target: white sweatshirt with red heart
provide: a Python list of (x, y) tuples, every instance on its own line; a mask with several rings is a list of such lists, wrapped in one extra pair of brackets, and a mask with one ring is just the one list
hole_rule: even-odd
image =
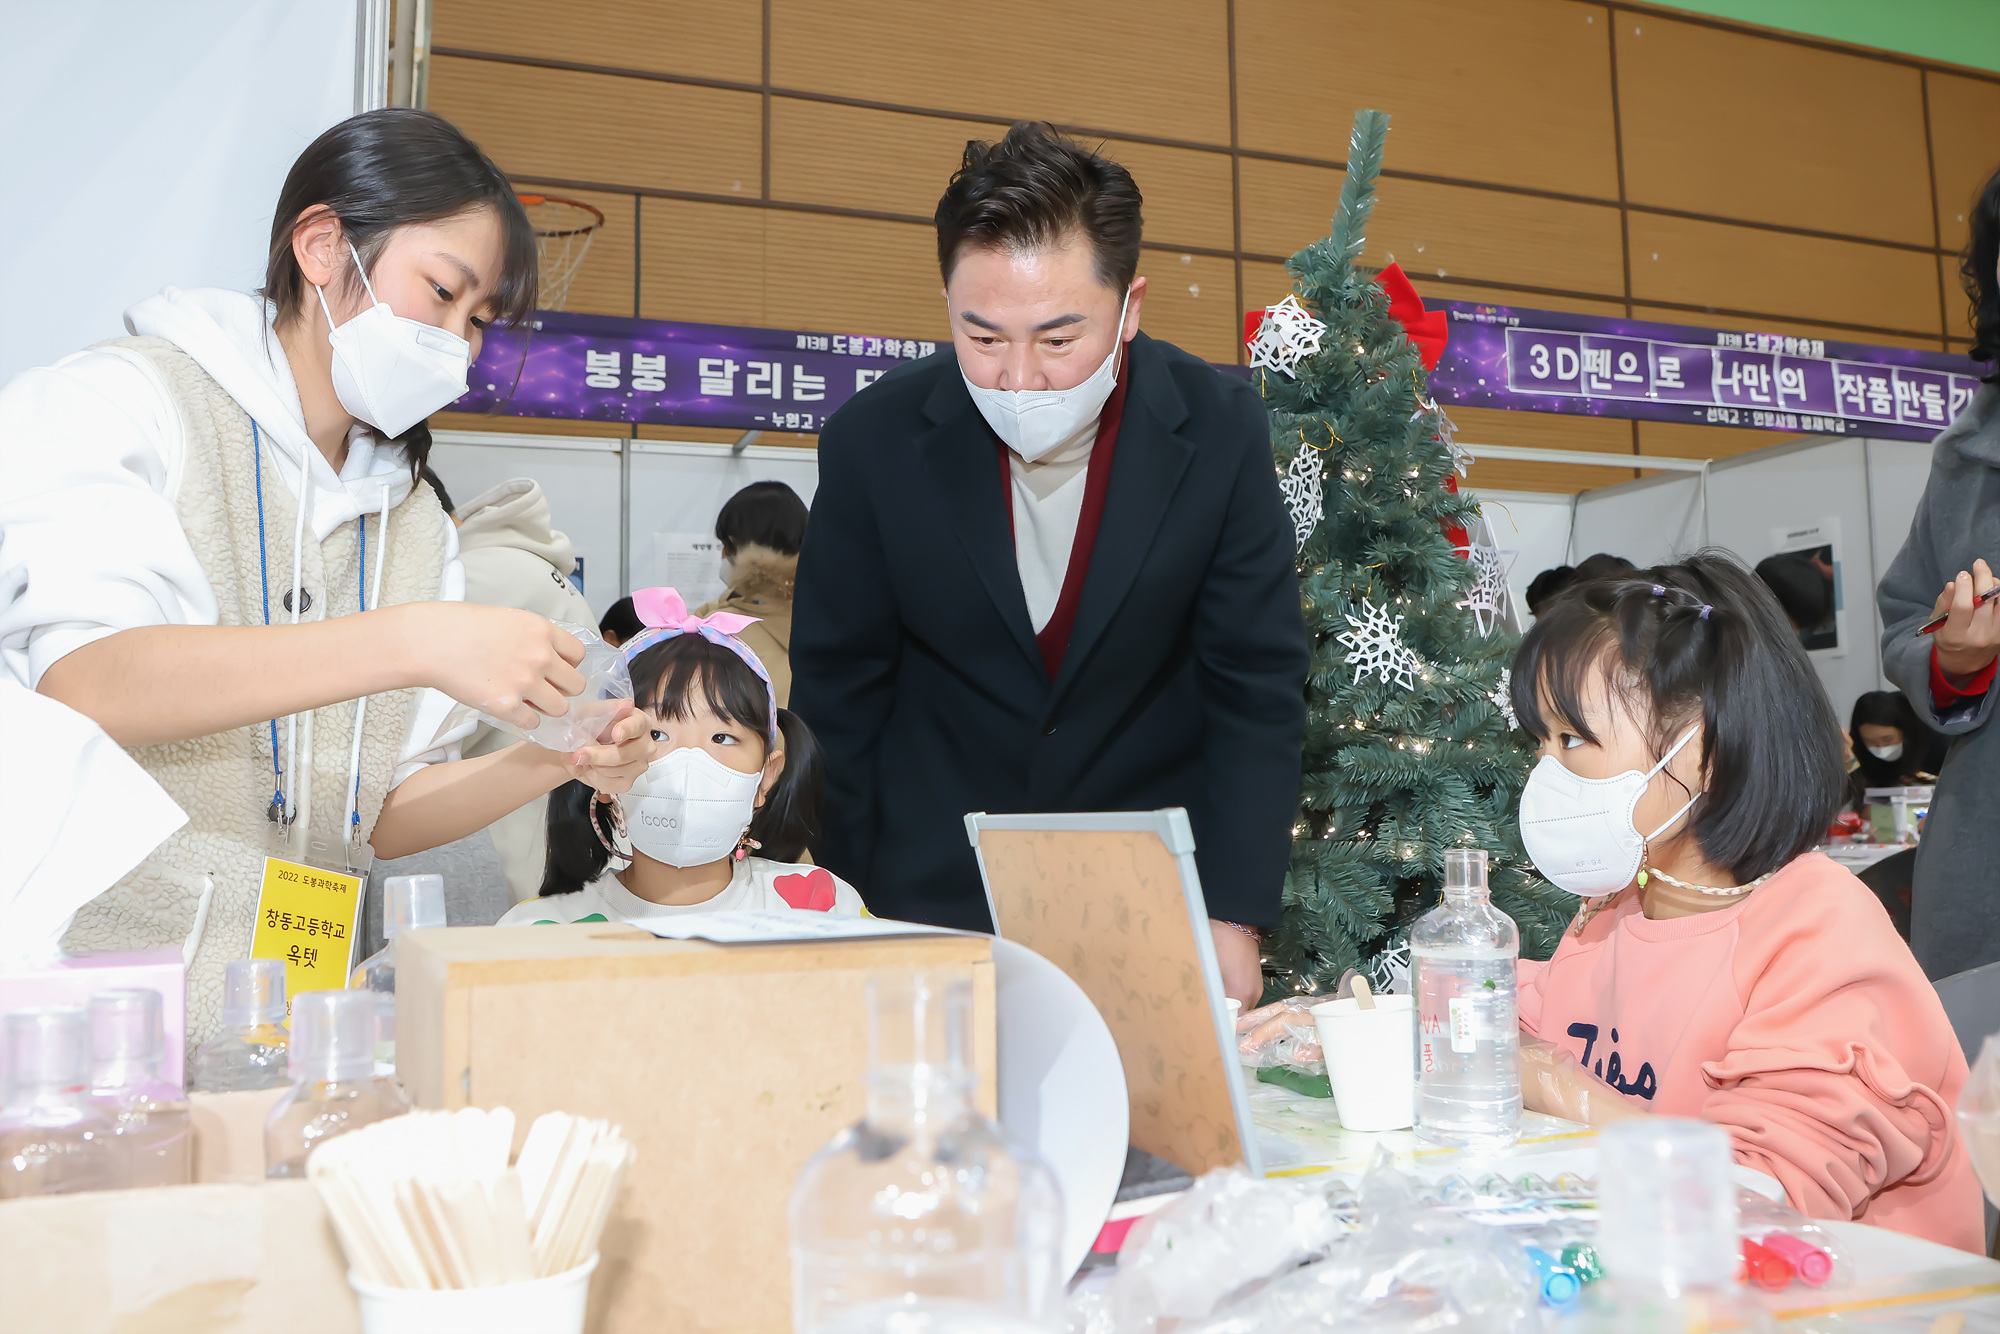
[(864, 914), (863, 900), (854, 888), (825, 869), (811, 865), (781, 863), (753, 856), (736, 861), (729, 884), (712, 898), (696, 904), (657, 904), (636, 896), (609, 872), (574, 893), (536, 898), (518, 904), (501, 918), (498, 925), (561, 924), (595, 920), (641, 922), (679, 914), (724, 911), (817, 911), (855, 917)]

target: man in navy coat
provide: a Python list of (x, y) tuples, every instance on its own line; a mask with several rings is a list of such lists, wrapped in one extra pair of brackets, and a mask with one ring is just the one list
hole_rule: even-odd
[(937, 208), (938, 248), (953, 345), (870, 386), (830, 418), (820, 438), (820, 479), (801, 555), (793, 627), (791, 704), (824, 745), (828, 783), (818, 861), (854, 883), (878, 916), (990, 930), (984, 891), (962, 821), (966, 812), (1056, 812), (1187, 808), (1226, 993), (1252, 1005), (1262, 991), (1258, 934), (1276, 923), (1296, 806), (1308, 661), (1290, 524), (1281, 502), (1262, 402), (1250, 386), (1138, 330), (1147, 281), (1138, 275), (1141, 195), (1125, 169), (1038, 124), (1018, 123), (998, 144), (972, 143)]

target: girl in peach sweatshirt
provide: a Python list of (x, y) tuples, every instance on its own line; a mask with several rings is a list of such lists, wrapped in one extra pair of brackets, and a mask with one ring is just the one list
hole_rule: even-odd
[(1813, 1217), (1852, 1219), (1983, 1253), (1981, 1196), (1952, 1113), (1968, 1069), (1938, 998), (1876, 899), (1852, 874), (1812, 849), (1842, 800), (1842, 734), (1814, 671), (1771, 594), (1731, 557), (1705, 552), (1683, 563), (1568, 589), (1524, 637), (1512, 678), (1513, 708), (1543, 755), (1520, 801), (1523, 843), (1541, 874), (1585, 899), (1551, 960), (1521, 963), (1520, 1019), (1525, 1036), (1547, 1044), (1524, 1057), (1524, 1093), (1530, 1109), (1574, 1114), (1579, 1091), (1594, 1103), (1593, 1121), (1631, 1113), (1703, 1117), (1731, 1131), (1738, 1161), (1777, 1180), (1792, 1206)]

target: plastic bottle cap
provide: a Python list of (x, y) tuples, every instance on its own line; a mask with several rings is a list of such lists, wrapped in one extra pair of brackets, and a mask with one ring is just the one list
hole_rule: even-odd
[(39, 1007), (11, 1012), (6, 1017), (5, 1104), (11, 1106), (24, 1097), (38, 1091), (79, 1092), (85, 1087), (89, 1068), (88, 1021), (83, 1007)]
[(1770, 1291), (1779, 1291), (1789, 1286), (1794, 1274), (1794, 1268), (1786, 1259), (1754, 1241), (1744, 1238), (1741, 1243), (1745, 1271), (1749, 1280)]
[(1445, 851), (1443, 889), (1448, 890), (1484, 890), (1489, 887), (1487, 854), (1484, 849), (1452, 848)]
[(1526, 1251), (1537, 1272), (1543, 1300), (1552, 1307), (1564, 1307), (1575, 1301), (1583, 1287), (1581, 1277), (1572, 1269), (1563, 1264), (1558, 1258), (1540, 1247), (1528, 1246)]
[(1672, 1296), (1692, 1288), (1725, 1288), (1733, 1284), (1740, 1259), (1737, 1228), (1736, 1189), (1730, 1175), (1732, 1152), (1728, 1134), (1718, 1126), (1688, 1118), (1646, 1117), (1616, 1123), (1599, 1132), (1600, 1231), (1597, 1250), (1606, 1275), (1618, 1281), (1656, 1286)]
[(446, 925), (443, 878), (438, 873), (387, 877), (384, 882), (383, 930), (385, 939), (393, 939), (401, 930), (441, 928)]
[(302, 993), (292, 1002), (292, 1029), (288, 1052), (290, 1079), (295, 1083), (363, 1080), (373, 1076), (378, 997), (374, 992), (355, 990), (319, 990)]
[(117, 989), (92, 994), (88, 1007), (94, 1084), (103, 1084), (107, 1075), (122, 1074), (137, 1068), (155, 1069), (165, 1053), (161, 993), (152, 989)]
[(1763, 1247), (1788, 1261), (1793, 1266), (1800, 1281), (1814, 1287), (1823, 1286), (1831, 1279), (1833, 1272), (1833, 1258), (1827, 1250), (1781, 1231), (1774, 1231), (1762, 1238)]
[(284, 1024), (286, 1016), (286, 966), (282, 960), (251, 959), (226, 962), (223, 986), (223, 1022), (226, 1028), (244, 1029)]

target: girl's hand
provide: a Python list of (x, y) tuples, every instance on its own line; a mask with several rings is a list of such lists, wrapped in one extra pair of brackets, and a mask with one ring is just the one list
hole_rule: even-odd
[(403, 618), (403, 636), (416, 683), (435, 688), (460, 703), (528, 730), (536, 727), (544, 716), (559, 717), (568, 712), (569, 698), (583, 691), (584, 679), (574, 666), (583, 658), (583, 644), (534, 612), (469, 603), (431, 602), (389, 609)]
[(1944, 588), (1935, 605), (1932, 616), (1948, 614), (1949, 618), (1932, 636), (1939, 667), (1950, 678), (1967, 678), (1979, 674), (2000, 655), (2000, 601), (1975, 607), (1975, 599), (1999, 582), (1984, 559), (1976, 560), (1970, 572), (1962, 572)]
[(652, 721), (647, 713), (629, 708), (604, 735), (599, 744), (583, 748), (565, 757), (569, 777), (584, 782), (599, 792), (621, 794), (629, 790), (638, 777), (645, 772), (653, 757), (654, 743), (651, 737)]

